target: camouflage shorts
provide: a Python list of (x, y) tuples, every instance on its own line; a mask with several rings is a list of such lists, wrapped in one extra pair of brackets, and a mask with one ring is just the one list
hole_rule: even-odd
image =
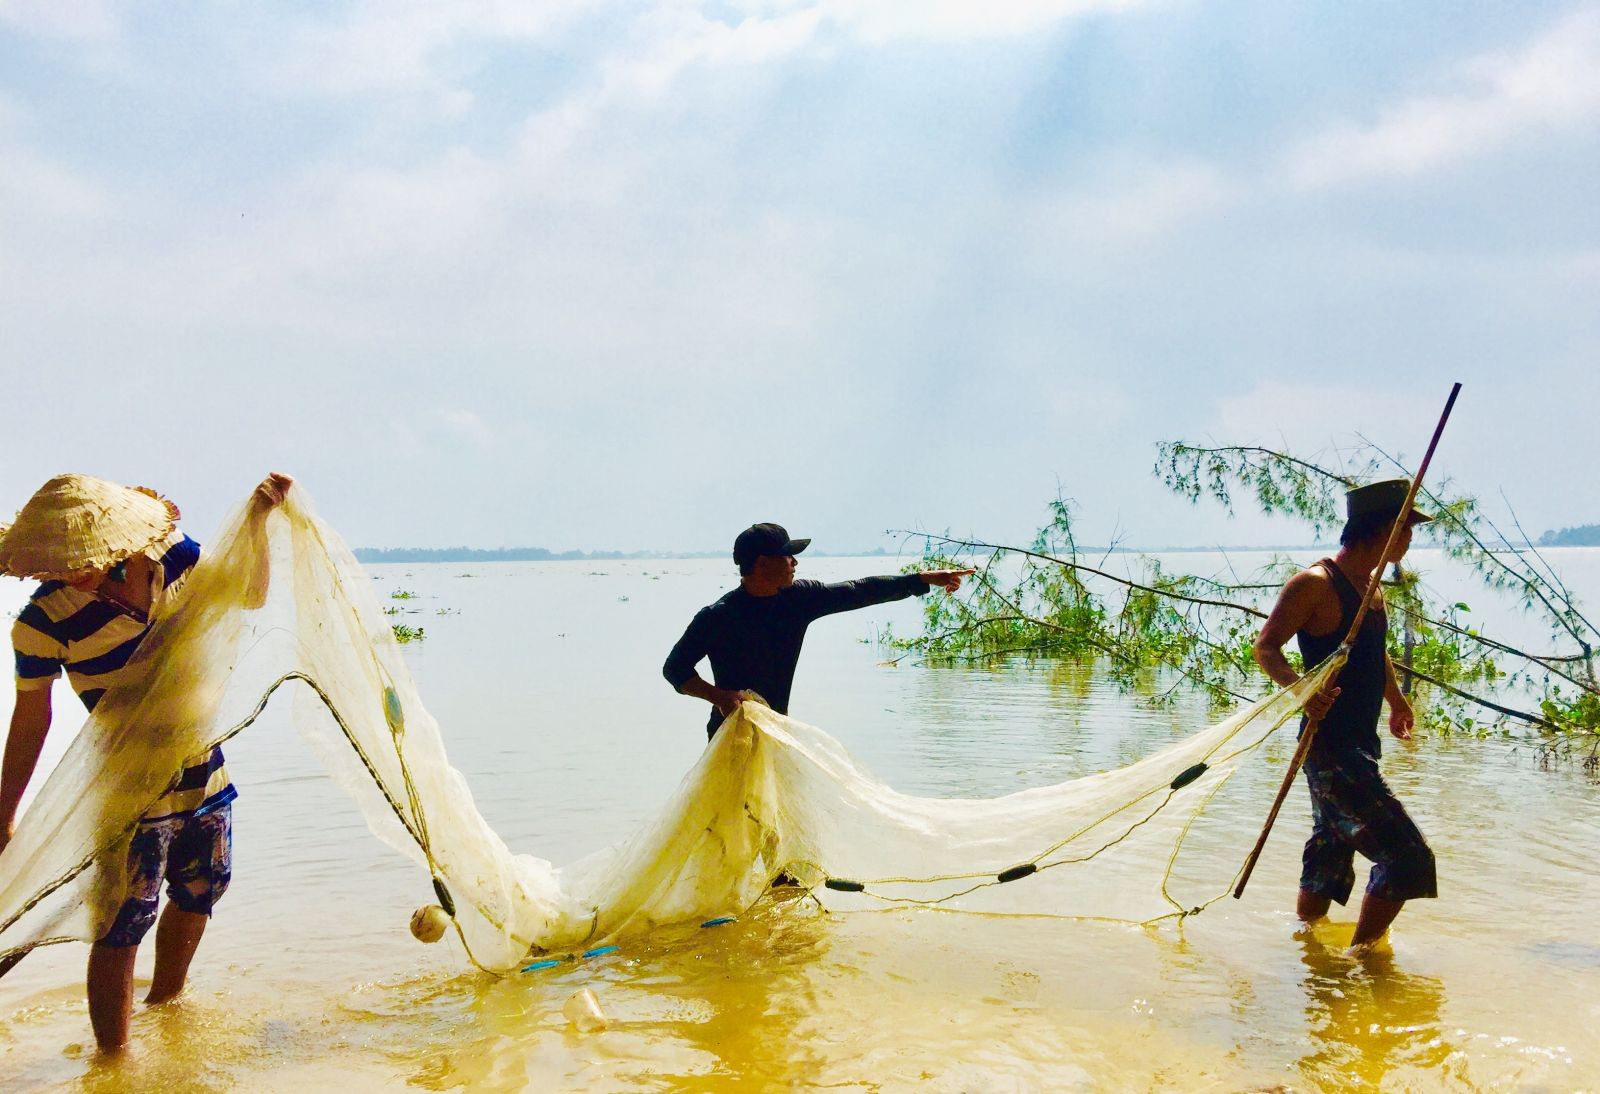
[(1352, 892), (1355, 876), (1353, 860), (1356, 852), (1373, 862), (1366, 892), (1395, 902), (1437, 896), (1434, 855), (1414, 822), (1383, 779), (1375, 759), (1356, 750), (1330, 758), (1320, 757), (1306, 763), (1305, 771), (1312, 801), (1313, 831), (1304, 848), (1301, 889), (1344, 905)]
[(129, 849), (127, 894), (108, 933), (100, 941), (101, 945), (119, 947), (136, 946), (155, 922), (162, 880), (166, 880), (168, 899), (185, 911), (209, 915), (231, 880), (231, 804), (225, 803), (202, 815), (175, 817), (139, 824)]

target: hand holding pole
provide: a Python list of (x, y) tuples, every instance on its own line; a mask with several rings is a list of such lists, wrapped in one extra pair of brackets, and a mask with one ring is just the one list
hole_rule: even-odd
[[(1402, 530), (1406, 527), (1418, 491), (1462, 386), (1459, 382), (1454, 384), (1424, 456), (1411, 483), (1398, 516), (1391, 530), (1378, 566), (1371, 576), (1365, 593), (1344, 639), (1342, 648), (1347, 650), (1354, 642), (1378, 590), (1383, 570)], [(1241, 898), (1277, 817), (1298, 772), (1308, 754), (1321, 720), (1319, 716), (1308, 721), (1258, 838), (1245, 863), (1233, 894), (1234, 898)], [(1331, 687), (1338, 677), (1336, 672), (1329, 677), (1324, 686)]]

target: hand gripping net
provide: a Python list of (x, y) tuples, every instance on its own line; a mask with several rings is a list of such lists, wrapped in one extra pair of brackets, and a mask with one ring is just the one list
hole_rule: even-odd
[[(99, 938), (109, 926), (124, 891), (127, 848), (138, 820), (165, 792), (176, 773), (255, 721), (273, 693), (293, 685), (296, 724), (337, 782), (355, 798), (376, 835), (426, 868), (472, 962), (489, 971), (512, 971), (539, 953), (568, 951), (661, 925), (736, 913), (756, 902), (783, 871), (832, 907), (932, 904), (981, 911), (1109, 917), (1140, 922), (1195, 913), (1227, 890), (1214, 876), (1196, 903), (1172, 893), (1180, 851), (1195, 819), (1245, 757), (1294, 714), (1337, 664), (1335, 657), (1301, 682), (1125, 768), (991, 799), (933, 799), (900, 794), (872, 777), (829, 734), (747, 701), (732, 715), (655, 819), (623, 842), (562, 868), (533, 856), (513, 854), (480, 816), (464, 779), (448, 762), (439, 727), (425, 709), (365, 575), (340, 539), (315, 517), (299, 486), (255, 535), (242, 507), (227, 522), (174, 607), (156, 622), (119, 685), (108, 691), (24, 816), (0, 860), (0, 972), (39, 944)], [(272, 578), (263, 604), (256, 578), (269, 558)]]

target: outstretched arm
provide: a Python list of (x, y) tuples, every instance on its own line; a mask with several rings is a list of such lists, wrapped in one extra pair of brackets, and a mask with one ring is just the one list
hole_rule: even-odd
[(811, 586), (813, 600), (810, 613), (812, 618), (853, 610), (924, 594), (931, 587), (937, 586), (951, 593), (959, 589), (962, 578), (975, 571), (966, 570), (933, 570), (910, 574), (871, 577), (836, 583)]

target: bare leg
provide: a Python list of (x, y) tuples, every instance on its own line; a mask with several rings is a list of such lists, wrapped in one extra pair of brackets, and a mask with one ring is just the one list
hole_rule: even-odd
[(96, 943), (91, 948), (87, 974), (87, 991), (91, 1024), (100, 1050), (107, 1054), (120, 1053), (127, 1044), (132, 1004), (134, 963), (137, 951), (137, 946), (114, 947)]
[(1330, 898), (1301, 889), (1298, 895), (1296, 907), (1297, 915), (1302, 922), (1309, 923), (1327, 916), (1331, 902)]
[(207, 915), (185, 911), (169, 900), (161, 916), (156, 933), (156, 961), (150, 989), (145, 1002), (152, 1005), (164, 1002), (178, 995), (183, 989), (190, 964), (209, 919)]
[(1364, 898), (1356, 929), (1352, 941), (1352, 947), (1363, 946), (1375, 942), (1382, 937), (1402, 909), (1404, 902), (1385, 899), (1369, 893)]

